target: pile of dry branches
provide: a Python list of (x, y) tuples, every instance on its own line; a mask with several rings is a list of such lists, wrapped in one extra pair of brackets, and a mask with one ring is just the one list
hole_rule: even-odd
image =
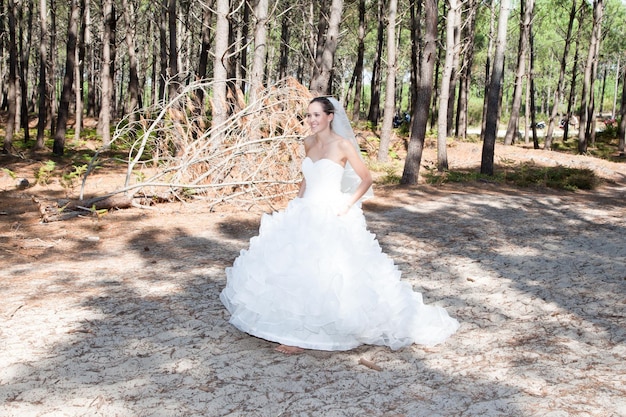
[(116, 193), (125, 193), (141, 199), (207, 199), (212, 205), (224, 203), (247, 207), (263, 203), (271, 206), (292, 197), (299, 181), (302, 146), (299, 142), (306, 134), (307, 129), (302, 118), (312, 96), (308, 90), (294, 80), (288, 80), (259, 92), (256, 101), (246, 105), (242, 98), (230, 97), (231, 116), (220, 126), (211, 125), (210, 106), (198, 105), (211, 87), (211, 82), (197, 82), (184, 87), (178, 96), (161, 106), (143, 112), (136, 122), (126, 122), (116, 129), (113, 140), (128, 142), (122, 145), (130, 148), (127, 173), (124, 188)]

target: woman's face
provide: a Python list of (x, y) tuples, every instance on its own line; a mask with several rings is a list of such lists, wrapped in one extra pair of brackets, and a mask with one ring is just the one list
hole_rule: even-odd
[(330, 124), (333, 119), (334, 115), (332, 114), (328, 114), (324, 112), (322, 104), (314, 102), (309, 105), (308, 110), (306, 117), (307, 123), (308, 123), (313, 134), (317, 133), (326, 129), (329, 128)]

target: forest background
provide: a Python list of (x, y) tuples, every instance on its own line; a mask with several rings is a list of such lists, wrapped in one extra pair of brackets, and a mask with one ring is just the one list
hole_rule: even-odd
[[(507, 128), (502, 142), (508, 146), (520, 139), (531, 146), (620, 159), (624, 151), (626, 96), (624, 46), (626, 6), (618, 0), (500, 1), (325, 0), (316, 2), (282, 1), (114, 1), (0, 0), (0, 86), (4, 128), (3, 153), (20, 156), (28, 153), (42, 162), (35, 179), (44, 182), (59, 168), (65, 181), (84, 180), (95, 170), (110, 169), (110, 161), (125, 168), (125, 184), (116, 191), (157, 198), (207, 197), (213, 201), (271, 201), (294, 189), (298, 175), (298, 141), (306, 132), (301, 119), (308, 101), (313, 95), (335, 95), (345, 104), (373, 169), (394, 171), (384, 165), (403, 160), (402, 175), (387, 174), (387, 180), (416, 185), (428, 137), (437, 143), (437, 172), (448, 173), (447, 145), (451, 139), (482, 141), (481, 175), (496, 175), (494, 152), (500, 126)], [(53, 158), (86, 147), (90, 154), (72, 152), (72, 163), (59, 167)]]

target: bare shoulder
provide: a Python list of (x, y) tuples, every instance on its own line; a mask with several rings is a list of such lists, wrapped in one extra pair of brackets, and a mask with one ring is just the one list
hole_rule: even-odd
[(356, 153), (354, 146), (351, 141), (341, 136), (337, 135), (338, 140), (336, 142), (338, 147), (341, 151), (342, 153), (346, 155), (350, 155), (352, 153)]

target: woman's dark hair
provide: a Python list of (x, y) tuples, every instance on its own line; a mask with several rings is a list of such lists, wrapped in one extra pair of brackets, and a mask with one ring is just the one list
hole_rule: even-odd
[(331, 101), (326, 97), (316, 97), (311, 100), (309, 104), (315, 103), (316, 102), (322, 105), (322, 106), (324, 113), (329, 114), (333, 114), (335, 113), (335, 109)]

